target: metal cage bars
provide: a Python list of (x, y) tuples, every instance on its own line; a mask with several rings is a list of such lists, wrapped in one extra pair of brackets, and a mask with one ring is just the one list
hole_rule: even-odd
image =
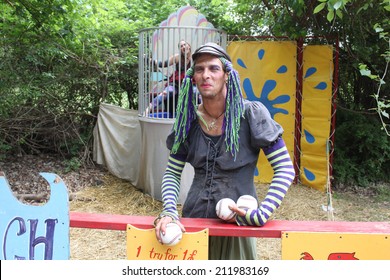
[[(226, 33), (221, 30), (207, 27), (185, 26), (177, 26), (171, 27), (162, 27), (142, 29), (139, 34), (139, 116), (158, 119), (167, 118), (174, 118), (178, 92), (166, 92), (173, 89), (179, 90), (181, 85), (181, 79), (177, 79), (177, 75), (181, 76), (185, 74), (175, 71), (175, 67), (182, 69), (183, 63), (187, 65), (187, 60), (178, 62), (178, 65), (166, 63), (170, 57), (180, 53), (179, 43), (183, 40), (187, 42), (191, 48), (191, 53), (198, 47), (203, 44), (209, 42), (215, 42), (226, 48), (227, 37)], [(175, 95), (177, 98), (170, 98)], [(164, 103), (159, 102), (163, 99)]]

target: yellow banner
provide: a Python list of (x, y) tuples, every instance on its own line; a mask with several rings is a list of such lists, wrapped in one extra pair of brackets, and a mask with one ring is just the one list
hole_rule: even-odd
[[(270, 112), (272, 117), (284, 127), (284, 138), (291, 157), (294, 161), (296, 104), (297, 98), (301, 100), (301, 113), (300, 126), (301, 136), (300, 147), (296, 147), (300, 153), (301, 160), (298, 164), (300, 168), (300, 179), (303, 184), (322, 191), (326, 190), (328, 171), (328, 142), (330, 134), (333, 76), (333, 47), (329, 45), (309, 45), (304, 47), (302, 68), (303, 74), (303, 80), (297, 82), (302, 84), (302, 96), (296, 96), (297, 70), (297, 47), (295, 41), (284, 41), (280, 42), (268, 41), (239, 41), (230, 43), (227, 49), (235, 68), (239, 73), (244, 96), (247, 100), (256, 100), (262, 102)], [(273, 172), (265, 157), (261, 153), (255, 175), (255, 181), (263, 183), (269, 183), (273, 177)]]
[(302, 114), (301, 135), (301, 148), (300, 179), (303, 184), (322, 191), (326, 190), (328, 171), (328, 152), (327, 147), (330, 134), (332, 95), (333, 65), (333, 46), (325, 45), (320, 46), (316, 45), (311, 45), (304, 48), (303, 57), (303, 82), (302, 103), (301, 110)]
[(342, 233), (294, 232), (284, 232), (282, 235), (282, 259), (285, 260), (390, 260), (390, 236), (385, 234), (352, 234)]
[[(296, 87), (296, 59), (297, 47), (295, 41), (272, 42), (270, 41), (238, 41), (229, 43), (227, 50), (232, 59), (234, 67), (239, 73), (244, 97), (249, 100), (262, 102), (270, 112), (272, 117), (281, 124), (285, 132), (283, 136), (292, 159), (294, 156), (294, 143)], [(255, 181), (267, 183), (271, 181), (273, 172), (263, 154), (259, 159)]]
[(127, 259), (130, 260), (208, 260), (208, 228), (198, 232), (184, 233), (180, 242), (174, 246), (161, 245), (156, 238), (154, 229), (150, 229), (146, 230), (137, 228), (131, 225), (127, 225)]

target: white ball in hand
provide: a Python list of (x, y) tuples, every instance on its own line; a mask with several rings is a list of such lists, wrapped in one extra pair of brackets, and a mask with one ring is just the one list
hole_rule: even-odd
[(166, 225), (165, 235), (160, 231), (161, 240), (163, 244), (169, 246), (173, 246), (180, 242), (180, 241), (182, 238), (182, 233), (181, 229), (178, 224), (171, 222)]
[(226, 221), (230, 221), (235, 218), (236, 213), (232, 211), (229, 207), (235, 205), (235, 203), (232, 199), (228, 198), (224, 198), (220, 200), (219, 200), (216, 206), (216, 213), (219, 218)]
[(237, 201), (237, 206), (238, 208), (246, 210), (247, 209), (257, 209), (258, 207), (258, 203), (256, 198), (250, 195), (241, 195)]

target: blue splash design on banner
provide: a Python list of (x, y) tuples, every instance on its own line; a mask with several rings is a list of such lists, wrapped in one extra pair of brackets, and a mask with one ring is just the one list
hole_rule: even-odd
[[(309, 67), (306, 71), (305, 76), (304, 74), (304, 78), (307, 78), (313, 75), (317, 72), (317, 68), (315, 67)], [(317, 84), (314, 88), (320, 90), (325, 90), (327, 87), (327, 83), (325, 82), (321, 82)]]
[(315, 85), (315, 89), (324, 90), (327, 88), (327, 83), (325, 82), (320, 82), (316, 87)]
[(288, 69), (287, 70), (287, 66), (283, 65), (277, 70), (277, 73), (282, 74), (282, 73), (286, 73)]
[(237, 61), (238, 65), (246, 69), (247, 69), (247, 68), (243, 60), (241, 59), (237, 59)]
[(315, 175), (315, 174), (310, 171), (306, 168), (304, 168), (304, 173), (306, 177), (309, 181), (314, 181), (316, 176)]
[(277, 113), (288, 114), (288, 111), (284, 109), (275, 107), (275, 105), (287, 103), (290, 99), (290, 95), (281, 95), (272, 100), (268, 98), (271, 93), (276, 87), (277, 84), (275, 80), (267, 80), (264, 84), (259, 98), (254, 93), (250, 79), (246, 78), (243, 82), (243, 87), (245, 92), (248, 100), (255, 101), (259, 101), (265, 105), (269, 111), (273, 119)]
[(307, 142), (310, 144), (314, 143), (315, 142), (315, 138), (309, 131), (305, 130), (304, 131), (305, 137)]
[(306, 78), (312, 75), (317, 72), (317, 69), (314, 67), (309, 67), (306, 72), (304, 78)]
[(264, 49), (260, 49), (258, 52), (258, 57), (261, 61), (263, 59), (265, 52), (265, 50)]
[[(290, 96), (287, 94), (283, 94), (278, 96), (272, 100), (269, 97), (272, 92), (277, 86), (277, 81), (270, 79), (265, 81), (261, 91), (260, 96), (256, 96), (256, 95), (253, 89), (251, 80), (248, 78), (243, 79), (243, 88), (246, 94), (248, 100), (253, 101), (260, 101), (268, 109), (270, 113), (272, 118), (279, 113), (288, 115), (288, 111), (284, 109), (275, 107), (278, 105), (290, 102)], [(277, 74), (283, 74), (287, 73), (288, 69), (286, 65), (281, 65), (276, 71)], [(266, 54), (265, 49), (260, 49), (258, 52), (258, 56), (259, 60), (262, 60)], [(237, 61), (238, 65), (246, 69), (248, 69), (245, 63), (242, 59), (238, 58)]]

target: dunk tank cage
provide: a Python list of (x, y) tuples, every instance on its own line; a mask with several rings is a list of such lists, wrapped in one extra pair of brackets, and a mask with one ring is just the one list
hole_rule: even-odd
[[(138, 113), (142, 136), (141, 140), (142, 146), (138, 184), (143, 187), (144, 191), (156, 199), (161, 200), (161, 183), (169, 155), (169, 151), (166, 146), (166, 139), (173, 127), (177, 100), (182, 80), (176, 78), (175, 65), (170, 65), (163, 63), (173, 56), (180, 53), (180, 41), (186, 41), (191, 47), (191, 53), (201, 45), (212, 41), (226, 48), (227, 38), (226, 33), (212, 27), (202, 15), (196, 12), (191, 12), (192, 20), (186, 22), (194, 22), (196, 26), (179, 26), (179, 12), (175, 13), (177, 26), (170, 26), (162, 24), (156, 28), (149, 28), (141, 30), (139, 34), (139, 105)], [(187, 164), (184, 168), (181, 180), (181, 192), (179, 196), (179, 203), (183, 203), (194, 175), (192, 167)], [(179, 62), (179, 69), (182, 63), (193, 62), (185, 60)]]
[[(141, 30), (139, 37), (139, 115), (149, 118), (174, 118), (178, 92), (177, 92), (181, 85), (181, 79), (186, 70), (177, 73), (176, 68), (182, 68), (193, 62), (186, 58), (177, 65), (170, 65), (166, 62), (176, 54), (180, 54), (180, 42), (184, 41), (189, 44), (191, 53), (202, 44), (209, 42), (214, 42), (226, 48), (227, 35), (223, 31), (215, 29), (211, 27), (187, 26), (165, 26), (163, 27), (145, 29)], [(163, 102), (153, 102), (155, 98), (160, 95)]]

